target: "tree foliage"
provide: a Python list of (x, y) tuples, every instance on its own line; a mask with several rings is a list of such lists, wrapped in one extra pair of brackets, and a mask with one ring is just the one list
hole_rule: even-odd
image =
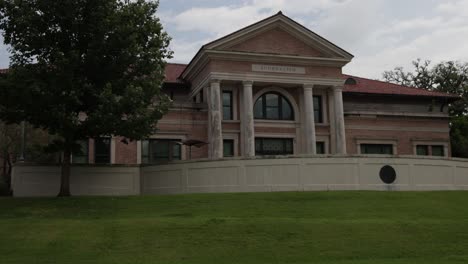
[(405, 71), (403, 67), (397, 67), (391, 71), (384, 71), (383, 76), (384, 80), (390, 82), (407, 86), (436, 91), (460, 95), (461, 99), (454, 103), (450, 107), (450, 116), (464, 116), (468, 114), (468, 63), (464, 63), (452, 61), (442, 62), (432, 66), (429, 60), (422, 61), (420, 58), (412, 62), (414, 67), (413, 71)]
[(451, 134), (452, 156), (463, 157), (468, 158), (468, 63), (464, 63), (452, 61), (442, 62), (432, 66), (430, 61), (418, 59), (412, 63), (414, 67), (413, 71), (406, 71), (401, 67), (397, 67), (393, 70), (384, 72), (383, 77), (386, 81), (407, 86), (459, 95), (461, 99), (450, 104), (449, 111), (451, 117)]
[(0, 28), (3, 32), (5, 44), (10, 45), (11, 61), (9, 72), (0, 82), (0, 118), (8, 123), (18, 123), (23, 120), (52, 134), (60, 136), (61, 140), (56, 142), (62, 149), (64, 153), (62, 169), (62, 195), (69, 195), (68, 185), (70, 154), (79, 146), (76, 141), (101, 136), (122, 136), (134, 141), (155, 133), (157, 122), (168, 109), (169, 99), (159, 91), (164, 77), (165, 60), (171, 57), (172, 52), (168, 48), (170, 40), (156, 15), (159, 2), (141, 0), (131, 1), (107, 0), (22, 0), (1, 0), (0, 5)]

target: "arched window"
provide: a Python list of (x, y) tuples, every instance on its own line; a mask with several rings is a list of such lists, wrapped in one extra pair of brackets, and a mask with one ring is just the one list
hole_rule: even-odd
[(254, 108), (254, 119), (280, 120), (294, 120), (294, 114), (293, 109), (289, 101), (285, 97), (278, 93), (270, 92), (271, 93), (266, 93), (259, 97), (256, 102)]

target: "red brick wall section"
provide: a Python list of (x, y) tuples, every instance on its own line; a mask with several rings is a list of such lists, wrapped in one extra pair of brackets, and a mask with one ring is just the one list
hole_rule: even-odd
[(290, 55), (295, 55), (317, 57), (322, 57), (321, 52), (305, 43), (284, 30), (279, 28), (276, 28), (260, 34), (252, 38), (234, 46), (227, 50), (236, 51), (250, 52), (263, 53), (275, 54)]
[[(413, 141), (431, 141), (450, 142), (450, 136), (448, 132), (437, 132), (440, 130), (448, 129), (449, 124), (448, 120), (438, 119), (412, 118), (380, 117), (369, 119), (370, 118), (347, 117), (345, 120), (347, 143), (347, 150), (348, 154), (358, 154), (357, 144), (357, 140), (397, 140), (397, 155), (414, 155)], [(414, 131), (416, 127), (426, 131)], [(364, 129), (354, 129), (358, 126), (362, 126)], [(450, 156), (450, 147), (448, 153)], [(371, 129), (375, 126), (375, 130)], [(436, 131), (429, 131), (431, 129)]]
[(135, 141), (131, 141), (127, 140), (128, 144), (126, 144), (121, 141), (125, 138), (119, 137), (115, 139), (115, 163), (118, 164), (137, 164), (137, 142)]

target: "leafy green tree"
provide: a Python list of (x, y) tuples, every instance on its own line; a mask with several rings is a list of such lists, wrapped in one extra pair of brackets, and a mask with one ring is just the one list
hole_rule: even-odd
[(405, 71), (402, 67), (398, 67), (391, 71), (387, 71), (383, 73), (383, 77), (386, 81), (412, 87), (460, 95), (460, 100), (452, 103), (449, 108), (449, 112), (451, 117), (451, 134), (452, 156), (468, 158), (468, 63), (455, 62), (453, 61), (442, 62), (432, 66), (430, 60), (423, 61), (419, 60), (413, 61), (414, 71)]
[(10, 46), (11, 60), (9, 72), (0, 82), (0, 119), (10, 123), (17, 123), (24, 120), (35, 127), (46, 130), (60, 139), (53, 142), (54, 147), (62, 149), (63, 154), (60, 196), (70, 196), (69, 185), (71, 152), (79, 151), (79, 140), (104, 136), (122, 136), (132, 140), (138, 140), (154, 133), (157, 122), (167, 111), (170, 100), (160, 91), (164, 75), (165, 62), (173, 53), (168, 49), (170, 38), (164, 30), (156, 14), (159, 2), (140, 0), (131, 1), (109, 0), (0, 0), (0, 28), (3, 32), (5, 44)]

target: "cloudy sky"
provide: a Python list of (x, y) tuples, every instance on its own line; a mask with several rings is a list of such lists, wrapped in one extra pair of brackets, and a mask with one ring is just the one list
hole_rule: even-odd
[[(201, 45), (274, 14), (281, 10), (287, 15), (356, 56), (353, 62), (344, 68), (344, 73), (380, 79), (382, 71), (392, 69), (399, 65), (409, 67), (411, 61), (417, 58), (429, 59), (435, 62), (446, 60), (468, 61), (468, 0), (161, 0), (159, 14), (166, 29), (173, 38), (172, 48), (175, 52), (173, 62), (185, 63), (189, 62)], [(8, 67), (8, 54), (4, 45), (0, 50), (0, 67)]]

